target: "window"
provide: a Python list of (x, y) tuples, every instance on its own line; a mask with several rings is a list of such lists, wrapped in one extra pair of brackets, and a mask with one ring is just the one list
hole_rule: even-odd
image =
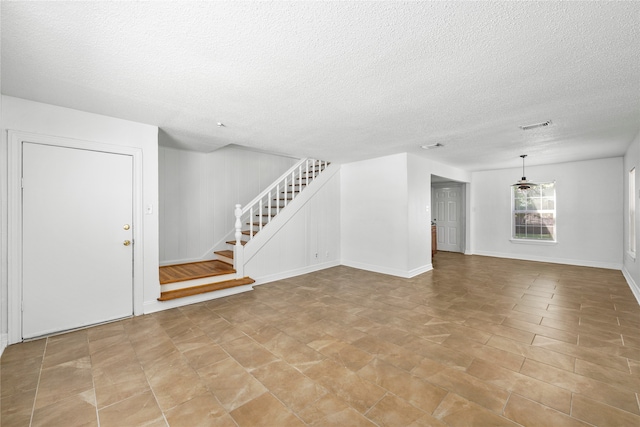
[(533, 186), (528, 190), (522, 191), (513, 186), (512, 193), (512, 207), (513, 211), (512, 238), (516, 240), (549, 241), (556, 242), (556, 201), (555, 182), (550, 182)]
[(636, 230), (635, 232), (636, 225), (635, 212), (636, 208), (635, 185), (635, 167), (630, 170), (629, 175), (629, 220), (628, 235), (629, 245), (628, 249), (631, 255), (635, 257), (636, 247)]

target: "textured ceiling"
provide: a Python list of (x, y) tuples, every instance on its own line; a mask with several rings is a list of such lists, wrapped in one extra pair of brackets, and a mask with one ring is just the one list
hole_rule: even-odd
[[(520, 154), (528, 154), (527, 165), (621, 156), (640, 128), (640, 2), (158, 2), (1, 2), (2, 90), (4, 94), (160, 126), (160, 144), (209, 152), (230, 143), (299, 157), (308, 156), (343, 162), (408, 151), (470, 171), (521, 166)], [(550, 120), (554, 123), (546, 128), (525, 132), (517, 126)], [(420, 145), (440, 143), (445, 147), (426, 151)]]

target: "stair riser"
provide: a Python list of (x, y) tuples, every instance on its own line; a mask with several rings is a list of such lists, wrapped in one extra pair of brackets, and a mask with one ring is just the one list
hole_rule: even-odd
[(228, 274), (191, 280), (179, 282), (164, 284), (161, 285), (161, 292), (166, 292), (172, 290), (181, 289), (213, 283), (216, 283), (234, 279), (238, 277), (236, 273)]
[(233, 265), (233, 258), (231, 258), (224, 256), (220, 255), (216, 255), (219, 260), (227, 263)]

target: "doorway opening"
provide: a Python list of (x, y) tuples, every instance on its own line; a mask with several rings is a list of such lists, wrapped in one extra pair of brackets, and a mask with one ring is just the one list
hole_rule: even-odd
[(453, 180), (432, 174), (431, 179), (431, 200), (432, 224), (435, 228), (436, 239), (436, 251), (464, 253), (468, 251), (468, 229), (467, 225), (468, 221), (467, 206), (468, 206), (467, 193), (467, 183)]

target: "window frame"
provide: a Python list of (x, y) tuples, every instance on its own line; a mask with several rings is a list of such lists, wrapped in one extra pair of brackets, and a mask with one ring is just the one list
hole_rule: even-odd
[[(553, 184), (553, 209), (534, 209), (516, 210), (516, 192), (519, 191), (516, 187), (511, 187), (511, 220), (510, 241), (513, 243), (534, 244), (543, 245), (554, 245), (558, 243), (557, 210), (557, 195), (556, 180), (551, 181), (546, 181), (538, 183), (539, 186)], [(549, 214), (553, 214), (553, 232), (551, 233), (552, 239), (517, 237), (516, 228), (516, 215), (521, 213)], [(541, 195), (540, 197), (550, 197)]]

